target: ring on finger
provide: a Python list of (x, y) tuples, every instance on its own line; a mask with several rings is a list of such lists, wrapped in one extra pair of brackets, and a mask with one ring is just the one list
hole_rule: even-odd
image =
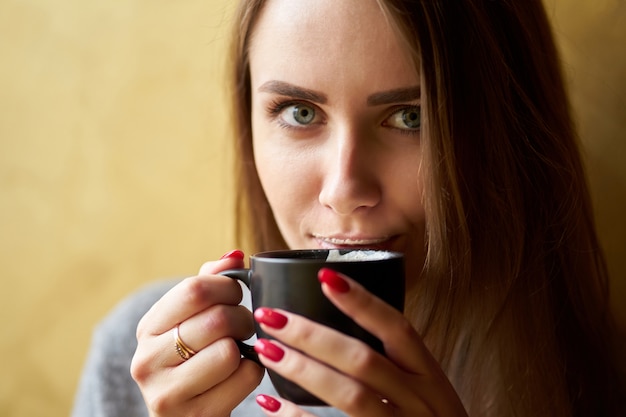
[(173, 330), (173, 334), (175, 342), (175, 348), (179, 356), (185, 361), (189, 359), (197, 353), (187, 345), (182, 340), (179, 333), (179, 328), (180, 324), (177, 324)]

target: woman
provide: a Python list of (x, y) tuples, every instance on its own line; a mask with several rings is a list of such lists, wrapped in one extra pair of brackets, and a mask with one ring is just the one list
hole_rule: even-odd
[[(239, 355), (235, 341), (252, 335), (252, 314), (239, 305), (241, 291), (231, 280), (215, 275), (221, 270), (243, 266), (243, 254), (237, 250), (201, 268), (199, 275), (172, 287), (140, 320), (131, 372), (142, 394), (123, 375), (124, 399), (105, 387), (98, 402), (79, 395), (77, 410), (91, 405), (91, 416), (114, 403), (156, 416), (254, 414), (253, 398), (269, 416), (326, 415), (398, 416), (584, 416), (617, 415), (620, 398), (614, 369), (606, 268), (594, 229), (591, 207), (553, 39), (540, 1), (318, 0), (311, 2), (245, 0), (238, 11), (234, 45), (235, 109), (240, 178), (239, 231), (251, 233), (254, 249), (368, 247), (403, 251), (407, 260), (407, 310), (402, 317), (343, 275), (330, 272), (319, 275), (323, 290), (331, 301), (384, 342), (386, 359), (361, 344), (285, 311), (261, 310), (253, 315), (279, 342), (258, 341), (255, 346), (263, 365), (300, 384), (335, 408), (305, 410), (268, 392), (266, 382), (253, 394), (262, 377), (262, 369)], [(165, 290), (160, 287), (134, 297), (111, 322), (137, 314)], [(104, 369), (93, 380), (114, 379), (109, 360), (92, 360)], [(119, 347), (121, 370), (132, 353)], [(116, 329), (120, 340), (130, 332)], [(173, 349), (172, 335), (177, 338), (178, 352)], [(314, 343), (301, 344), (302, 334)]]

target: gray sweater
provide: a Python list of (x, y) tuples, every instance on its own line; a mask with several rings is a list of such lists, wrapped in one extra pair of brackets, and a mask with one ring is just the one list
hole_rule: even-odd
[[(138, 322), (153, 304), (175, 285), (177, 281), (163, 281), (146, 287), (123, 300), (95, 329), (90, 349), (75, 399), (72, 417), (147, 417), (149, 414), (138, 387), (130, 375), (130, 363), (137, 346), (135, 333)], [(234, 410), (231, 417), (264, 415), (254, 399), (258, 393), (277, 395), (269, 379), (266, 375), (259, 387)], [(326, 407), (308, 407), (306, 408), (321, 417), (345, 416), (338, 410)]]

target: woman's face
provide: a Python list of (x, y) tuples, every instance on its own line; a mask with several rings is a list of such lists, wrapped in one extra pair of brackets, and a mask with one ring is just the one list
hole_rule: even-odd
[(283, 237), (290, 248), (333, 248), (372, 247), (409, 253), (406, 272), (418, 273), (422, 267), (424, 247), (424, 214), (420, 176), (420, 78), (411, 60), (375, 0), (317, 0), (313, 2), (286, 0), (269, 0), (255, 25), (250, 47), (250, 63), (252, 94), (252, 121), (254, 154), (259, 177)]

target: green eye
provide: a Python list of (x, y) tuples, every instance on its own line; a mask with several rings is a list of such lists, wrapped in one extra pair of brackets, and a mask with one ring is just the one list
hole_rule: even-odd
[(420, 107), (413, 106), (411, 107), (407, 107), (395, 112), (385, 121), (385, 125), (395, 128), (405, 130), (419, 130), (421, 127), (421, 111)]
[(402, 112), (402, 120), (407, 127), (413, 129), (421, 127), (421, 111), (413, 109), (411, 110), (407, 110)]
[(315, 118), (315, 110), (309, 106), (301, 105), (293, 105), (292, 115), (293, 119), (299, 124), (306, 125), (312, 122)]
[(271, 117), (282, 127), (288, 129), (312, 129), (324, 123), (323, 112), (315, 106), (300, 102), (289, 101), (284, 103), (275, 103), (268, 109)]

